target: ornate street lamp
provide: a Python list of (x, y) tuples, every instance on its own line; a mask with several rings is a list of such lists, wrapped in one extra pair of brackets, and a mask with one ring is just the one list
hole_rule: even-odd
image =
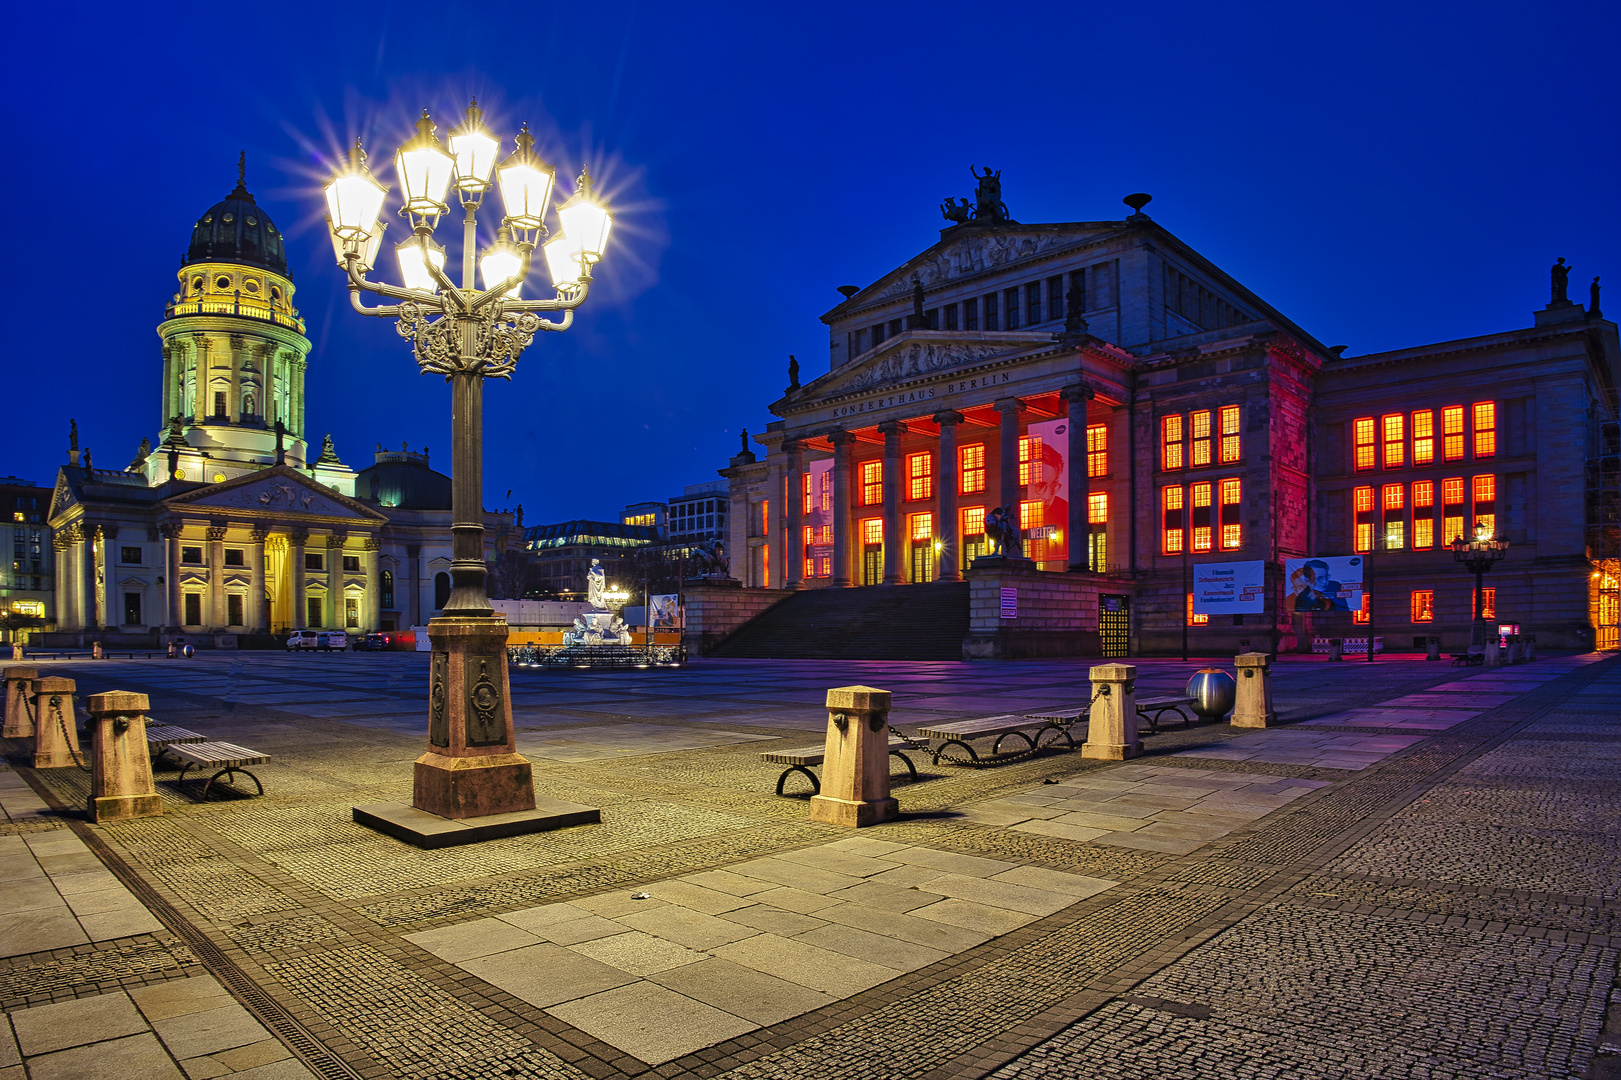
[[(411, 344), (420, 372), (442, 375), (451, 383), (453, 404), (452, 590), (440, 617), (429, 622), (432, 655), (428, 752), (416, 762), (413, 806), (416, 810), (458, 820), (535, 808), (529, 763), (515, 752), (508, 691), (505, 620), (496, 616), (487, 598), (482, 519), (482, 391), (485, 378), (510, 378), (521, 354), (538, 331), (566, 331), (589, 293), (593, 267), (603, 256), (612, 217), (583, 170), (574, 194), (556, 212), (562, 229), (546, 246), (555, 286), (552, 299), (519, 299), (536, 244), (548, 234), (543, 219), (550, 209), (554, 170), (534, 153), (527, 128), (515, 138), (517, 150), (502, 161), (499, 138), (486, 126), (475, 101), (443, 145), (426, 110), (393, 162), (411, 235), (395, 248), (405, 287), (373, 282), (364, 276), (376, 261), (383, 229), (379, 219), (388, 189), (370, 174), (359, 142), (325, 188), (334, 248), (347, 279), (353, 308), (364, 315), (398, 319), (397, 332)], [(453, 189), (464, 210), (459, 287), (445, 273), (446, 252), (432, 237)], [(477, 214), (490, 188), (499, 186), (506, 212), (495, 241), (477, 258)], [(367, 307), (360, 298), (363, 290), (393, 303)], [(559, 321), (547, 321), (536, 312), (562, 311)], [(475, 287), (475, 269), (482, 270), (483, 289)]]
[(1471, 641), (1471, 645), (1484, 644), (1485, 637), (1482, 625), (1484, 605), (1483, 575), (1506, 556), (1509, 544), (1506, 537), (1492, 535), (1491, 530), (1483, 524), (1478, 524), (1472, 539), (1457, 537), (1450, 545), (1455, 560), (1476, 576), (1476, 582)]

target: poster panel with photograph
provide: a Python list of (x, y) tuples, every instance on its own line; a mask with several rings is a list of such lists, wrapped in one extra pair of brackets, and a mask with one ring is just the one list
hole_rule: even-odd
[(1260, 614), (1265, 612), (1265, 562), (1260, 560), (1238, 562), (1194, 564), (1193, 569), (1193, 610), (1195, 614), (1212, 615), (1237, 614)]
[(1285, 563), (1285, 577), (1286, 585), (1284, 615), (1291, 616), (1298, 612), (1349, 613), (1360, 610), (1362, 605), (1364, 558), (1360, 556), (1320, 557), (1288, 559)]

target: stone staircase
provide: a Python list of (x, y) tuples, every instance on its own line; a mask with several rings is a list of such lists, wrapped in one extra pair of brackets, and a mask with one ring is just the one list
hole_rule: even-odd
[(958, 660), (969, 625), (969, 586), (967, 582), (935, 583), (923, 585), (809, 589), (793, 594), (735, 630), (708, 655), (740, 658)]

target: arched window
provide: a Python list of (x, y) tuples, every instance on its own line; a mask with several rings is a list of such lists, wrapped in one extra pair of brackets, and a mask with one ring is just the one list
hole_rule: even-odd
[(393, 574), (386, 570), (381, 572), (380, 582), (381, 594), (381, 608), (385, 610), (393, 610), (395, 605)]
[(440, 572), (435, 577), (435, 601), (434, 606), (436, 610), (442, 610), (448, 602), (451, 592), (451, 580), (448, 573)]

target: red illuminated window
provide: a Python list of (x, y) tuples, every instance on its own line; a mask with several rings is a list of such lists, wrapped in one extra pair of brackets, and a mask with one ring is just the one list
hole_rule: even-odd
[(1462, 477), (1444, 479), (1442, 483), (1443, 505), (1443, 530), (1442, 545), (1449, 545), (1455, 540), (1464, 536), (1466, 531), (1465, 505), (1465, 482)]
[(883, 542), (883, 520), (879, 518), (863, 519), (862, 524), (863, 543), (867, 546), (881, 546)]
[[(1481, 606), (1480, 618), (1486, 620), (1496, 618), (1495, 601), (1496, 587), (1487, 587), (1482, 590), (1483, 595)], [(1471, 589), (1470, 604), (1470, 616), (1474, 618), (1476, 599), (1476, 590)]]
[(1183, 549), (1184, 524), (1183, 489), (1178, 485), (1162, 487), (1162, 551), (1166, 554), (1180, 553)]
[(1224, 464), (1233, 463), (1241, 460), (1240, 431), (1240, 406), (1224, 406), (1220, 410), (1220, 426), (1221, 436), (1220, 461)]
[(910, 500), (925, 500), (933, 497), (932, 454), (925, 452), (908, 455), (907, 464), (909, 483), (908, 496)]
[(1375, 466), (1375, 420), (1371, 417), (1357, 419), (1353, 421), (1354, 452), (1354, 470), (1359, 471), (1372, 470)]
[(985, 507), (969, 507), (962, 510), (963, 533), (964, 537), (983, 536), (985, 529), (984, 523), (986, 511)]
[(1190, 484), (1192, 519), (1192, 552), (1207, 552), (1212, 550), (1213, 535), (1212, 520), (1212, 506), (1213, 484), (1209, 481)]
[(1382, 416), (1383, 448), (1383, 468), (1388, 469), (1397, 469), (1403, 467), (1405, 459), (1404, 415), (1399, 413)]
[(1465, 424), (1464, 409), (1462, 405), (1443, 407), (1442, 413), (1443, 459), (1448, 462), (1463, 460), (1465, 455), (1465, 439), (1464, 430)]
[(1033, 482), (1039, 483), (1042, 478), (1042, 437), (1037, 434), (1019, 438), (1019, 486), (1026, 486)]
[(1434, 518), (1435, 486), (1433, 481), (1420, 481), (1412, 484), (1413, 548), (1421, 550), (1434, 548)]
[(1088, 477), (1102, 477), (1108, 474), (1107, 431), (1106, 424), (1089, 425), (1087, 431)]
[(1412, 465), (1417, 466), (1427, 466), (1435, 462), (1434, 413), (1432, 409), (1412, 412)]
[(910, 514), (910, 521), (911, 525), (910, 534), (913, 541), (928, 540), (932, 538), (932, 514), (928, 513)]
[(1191, 432), (1191, 466), (1201, 467), (1210, 465), (1212, 460), (1212, 433), (1211, 429), (1212, 415), (1209, 410), (1198, 410), (1189, 414), (1189, 421)]
[(983, 444), (973, 444), (959, 448), (960, 473), (960, 493), (965, 494), (980, 493), (986, 491), (985, 448)]
[(1178, 471), (1184, 467), (1183, 444), (1183, 417), (1177, 413), (1162, 417), (1162, 471)]
[(883, 502), (883, 462), (878, 460), (862, 462), (861, 468), (862, 478), (862, 505), (877, 505)]
[(814, 474), (804, 473), (802, 477), (802, 498), (803, 514), (809, 514), (814, 511), (815, 496), (813, 489)]
[(1360, 624), (1366, 624), (1370, 622), (1371, 604), (1371, 593), (1365, 590), (1362, 593), (1362, 604), (1360, 609), (1352, 612), (1353, 623)]
[(1405, 547), (1405, 523), (1404, 502), (1405, 490), (1402, 484), (1384, 485), (1382, 493), (1384, 550), (1399, 550)]
[(1186, 617), (1189, 625), (1205, 625), (1209, 623), (1209, 615), (1194, 613), (1194, 596), (1190, 591), (1186, 596)]
[(1495, 475), (1491, 474), (1474, 476), (1472, 487), (1474, 519), (1476, 533), (1490, 537), (1496, 535), (1496, 492)]
[(1221, 547), (1225, 550), (1237, 549), (1242, 546), (1242, 529), (1240, 516), (1241, 506), (1241, 481), (1235, 478), (1220, 481)]
[(1373, 533), (1373, 489), (1370, 485), (1354, 488), (1354, 504), (1355, 522), (1354, 551), (1365, 552), (1371, 550)]
[(1412, 623), (1429, 623), (1434, 621), (1434, 590), (1414, 590), (1410, 596), (1410, 614)]
[(1494, 457), (1496, 450), (1496, 419), (1495, 402), (1476, 402), (1473, 407), (1474, 431), (1474, 458), (1483, 459)]
[(1088, 498), (1088, 519), (1091, 524), (1107, 523), (1108, 517), (1108, 493), (1089, 493)]

